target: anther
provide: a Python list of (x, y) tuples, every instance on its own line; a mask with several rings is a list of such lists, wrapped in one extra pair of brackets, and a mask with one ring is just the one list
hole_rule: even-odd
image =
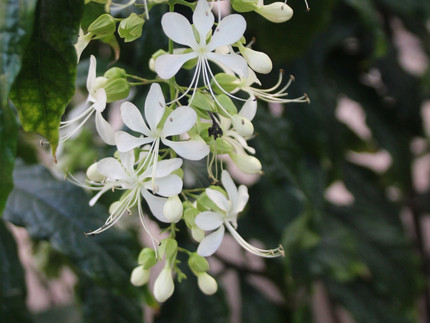
[(173, 118), (171, 117), (169, 117), (169, 121), (172, 122), (173, 122)]
[(159, 100), (159, 104), (162, 109), (164, 106), (162, 102), (160, 101)]

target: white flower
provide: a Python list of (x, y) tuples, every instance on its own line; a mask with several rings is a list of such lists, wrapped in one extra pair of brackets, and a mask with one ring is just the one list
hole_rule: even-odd
[[(177, 13), (170, 12), (165, 14), (162, 18), (162, 28), (166, 35), (176, 43), (190, 47), (191, 51), (187, 53), (179, 54), (165, 54), (158, 57), (155, 61), (155, 69), (158, 75), (164, 79), (169, 79), (177, 73), (184, 63), (190, 60), (197, 58), (197, 63), (193, 78), (189, 87), (181, 97), (185, 96), (189, 92), (192, 87), (197, 88), (201, 73), (205, 85), (215, 98), (210, 84), (210, 80), (213, 75), (209, 65), (208, 60), (212, 61), (219, 65), (226, 66), (239, 75), (245, 77), (248, 75), (247, 63), (245, 59), (238, 55), (215, 53), (216, 49), (224, 46), (233, 44), (241, 38), (246, 28), (246, 21), (242, 16), (235, 14), (229, 15), (223, 18), (216, 27), (214, 32), (212, 33), (212, 27), (214, 23), (214, 17), (206, 0), (199, 0), (193, 15), (193, 23), (198, 35), (194, 33), (193, 28), (187, 19), (183, 16)], [(210, 32), (212, 35), (207, 43), (207, 37)]]
[(133, 269), (130, 279), (130, 282), (135, 286), (142, 286), (149, 282), (150, 274), (150, 269), (144, 269), (143, 266), (138, 266)]
[(210, 189), (206, 189), (206, 194), (216, 205), (220, 211), (206, 211), (202, 212), (196, 216), (195, 221), (196, 225), (206, 231), (216, 230), (205, 237), (200, 243), (197, 252), (200, 255), (206, 257), (212, 255), (219, 247), (222, 241), (226, 227), (235, 239), (243, 248), (256, 255), (268, 258), (276, 257), (284, 254), (283, 250), (281, 246), (275, 249), (266, 250), (254, 247), (244, 240), (236, 231), (238, 214), (243, 211), (249, 197), (247, 187), (243, 185), (236, 187), (228, 172), (224, 170), (222, 173), (221, 181), (227, 193), (229, 199), (222, 193), (216, 190)]
[(211, 276), (205, 272), (202, 272), (197, 274), (198, 282), (198, 286), (201, 291), (205, 294), (208, 295), (212, 295), (216, 293), (217, 289), (217, 283), (215, 279)]
[(153, 289), (154, 296), (159, 302), (163, 302), (170, 298), (174, 291), (174, 285), (171, 268), (170, 268), (166, 266), (161, 271), (156, 280), (154, 284), (154, 291)]
[[(89, 94), (87, 100), (91, 105), (80, 114), (78, 116), (66, 121), (60, 123), (60, 131), (65, 134), (60, 137), (60, 142), (64, 142), (75, 134), (91, 116), (95, 112), (95, 118), (96, 128), (101, 138), (109, 145), (115, 145), (114, 131), (109, 123), (103, 118), (102, 113), (106, 107), (107, 97), (106, 92), (103, 88), (99, 86), (98, 82), (100, 78), (96, 78), (96, 60), (94, 56), (91, 56), (90, 63), (86, 85)], [(77, 123), (79, 124), (73, 128), (73, 127)]]
[(193, 140), (183, 141), (174, 141), (167, 139), (167, 137), (180, 135), (191, 129), (194, 125), (197, 119), (197, 115), (193, 109), (187, 106), (180, 106), (170, 113), (161, 129), (158, 127), (165, 112), (165, 101), (159, 84), (153, 84), (150, 89), (145, 102), (145, 108), (144, 112), (147, 123), (144, 120), (140, 112), (135, 105), (129, 102), (124, 102), (121, 106), (121, 115), (124, 122), (127, 127), (136, 132), (143, 134), (145, 136), (135, 137), (121, 130), (115, 134), (117, 146), (119, 151), (124, 152), (146, 144), (152, 143), (150, 151), (151, 158), (155, 165), (157, 161), (160, 141), (171, 148), (182, 157), (191, 160), (199, 160), (206, 156), (209, 152), (209, 148), (205, 142)]

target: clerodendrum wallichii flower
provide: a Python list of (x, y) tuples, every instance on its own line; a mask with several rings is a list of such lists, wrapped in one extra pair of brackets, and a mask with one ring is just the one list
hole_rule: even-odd
[[(87, 235), (100, 234), (117, 223), (124, 214), (131, 214), (136, 208), (142, 225), (153, 241), (152, 248), (144, 248), (138, 258), (138, 265), (131, 274), (131, 283), (140, 287), (148, 282), (152, 268), (158, 261), (164, 261), (164, 266), (154, 283), (154, 297), (162, 303), (174, 293), (174, 278), (185, 279), (176, 258), (178, 252), (183, 252), (189, 257), (188, 264), (202, 292), (209, 295), (217, 291), (217, 281), (208, 274), (209, 264), (205, 258), (214, 254), (220, 246), (226, 231), (246, 250), (258, 256), (269, 258), (285, 255), (282, 246), (274, 249), (258, 248), (245, 241), (237, 231), (238, 217), (244, 210), (249, 198), (247, 186), (236, 186), (228, 171), (223, 170), (219, 179), (217, 168), (220, 162), (217, 158), (218, 150), (230, 157), (244, 173), (262, 174), (262, 164), (254, 155), (255, 151), (247, 142), (254, 137), (253, 120), (256, 116), (258, 101), (273, 103), (308, 102), (307, 95), (294, 99), (288, 99), (286, 91), (293, 80), (282, 86), (282, 73), (273, 88), (261, 89), (254, 85), (261, 85), (256, 73), (269, 73), (273, 66), (268, 54), (253, 50), (243, 37), (247, 23), (241, 15), (229, 14), (216, 22), (207, 0), (198, 0), (197, 4), (190, 3), (182, 4), (193, 8), (192, 25), (183, 15), (173, 12), (165, 13), (161, 20), (162, 29), (170, 40), (169, 53), (154, 54), (156, 78), (147, 80), (118, 68), (109, 69), (103, 77), (96, 77), (96, 59), (91, 55), (87, 82), (88, 98), (82, 114), (61, 123), (60, 131), (64, 131), (61, 142), (71, 138), (94, 113), (97, 131), (104, 142), (117, 148), (114, 157), (104, 158), (88, 167), (86, 184), (81, 183), (74, 177), (70, 178), (78, 185), (97, 192), (89, 202), (92, 207), (107, 191), (121, 191), (118, 200), (110, 205), (108, 218), (102, 226)], [(134, 13), (126, 18), (115, 18), (105, 13), (98, 21), (97, 32), (105, 32), (103, 20), (110, 29), (120, 20), (120, 35), (127, 35), (125, 41), (130, 42), (138, 37), (152, 7), (164, 2), (145, 2), (144, 11), (138, 15)], [(126, 98), (129, 94), (129, 86), (151, 84), (143, 106), (138, 107), (127, 100), (120, 103), (121, 118), (128, 131), (115, 131), (102, 115), (108, 103)], [(271, 21), (281, 22), (290, 19), (293, 11), (286, 4), (276, 3), (271, 5), (243, 3), (239, 0), (233, 0), (233, 7), (240, 12), (255, 11)], [(182, 183), (193, 176), (189, 170), (181, 168), (185, 161), (199, 161), (207, 157), (207, 174), (214, 182), (212, 187), (184, 188)], [(192, 237), (200, 243), (194, 252), (178, 246), (176, 239), (177, 222), (182, 220), (191, 231)], [(168, 224), (169, 237), (158, 241), (149, 229), (144, 209), (162, 224)], [(186, 63), (194, 69), (190, 86), (182, 87), (176, 83), (175, 76)], [(87, 35), (82, 34), (76, 46), (79, 56), (96, 33), (89, 31)], [(131, 0), (123, 5), (108, 2), (107, 7), (115, 7), (119, 10), (134, 4), (136, 0)], [(211, 67), (212, 62), (223, 72), (215, 75)], [(168, 86), (170, 95), (167, 105), (163, 92)], [(242, 107), (239, 112), (234, 101), (239, 101)], [(173, 48), (173, 42), (187, 48)], [(220, 181), (222, 186), (214, 186)]]

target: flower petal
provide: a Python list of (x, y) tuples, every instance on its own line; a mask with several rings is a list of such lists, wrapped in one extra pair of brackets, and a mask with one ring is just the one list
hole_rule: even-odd
[(158, 124), (162, 118), (164, 114), (165, 110), (165, 100), (160, 86), (157, 82), (151, 85), (151, 86), (146, 98), (145, 103), (145, 117), (148, 123), (150, 129), (153, 131), (156, 129)]
[(154, 139), (150, 137), (135, 137), (123, 131), (119, 131), (115, 133), (115, 138), (118, 151), (122, 152), (126, 152), (143, 145), (154, 141)]
[(245, 77), (247, 77), (249, 72), (248, 71), (247, 63), (245, 59), (239, 55), (235, 54), (225, 54), (223, 55), (210, 52), (206, 54), (208, 59), (216, 63), (220, 63), (222, 67), (222, 65), (224, 65), (231, 69), (232, 71), (240, 76)]
[[(161, 177), (167, 176), (180, 167), (181, 167), (182, 163), (182, 159), (178, 158), (174, 158), (172, 159), (162, 160), (157, 163), (157, 165), (155, 175), (156, 178)], [(141, 177), (144, 178), (152, 177), (152, 166), (145, 170)]]
[(95, 100), (93, 104), (94, 109), (99, 112), (103, 112), (106, 106), (107, 99), (107, 95), (105, 89), (101, 88), (100, 88), (95, 92), (94, 96), (94, 100)]
[(206, 48), (210, 51), (212, 51), (219, 47), (232, 44), (238, 41), (243, 35), (245, 31), (246, 27), (246, 22), (244, 18), (240, 15), (236, 14), (232, 14), (225, 17), (221, 20), (219, 24), (216, 28), (210, 41)]
[(222, 225), (223, 221), (223, 216), (220, 214), (215, 212), (209, 211), (205, 211), (198, 214), (195, 219), (195, 224), (201, 229), (207, 231), (214, 230), (218, 228)]
[(104, 142), (110, 145), (114, 145), (116, 144), (115, 139), (115, 133), (111, 126), (103, 117), (101, 113), (97, 111), (96, 114), (95, 119), (96, 127), (97, 131)]
[(167, 198), (163, 198), (161, 197), (155, 196), (148, 192), (146, 189), (142, 188), (141, 190), (141, 194), (146, 201), (152, 213), (159, 221), (167, 223), (171, 223), (170, 222), (165, 216), (163, 212), (164, 205), (167, 200)]
[(230, 202), (227, 199), (224, 194), (218, 191), (213, 189), (207, 188), (206, 191), (207, 196), (218, 206), (221, 210), (226, 211), (228, 210), (230, 206)]
[(187, 106), (180, 106), (170, 113), (165, 122), (162, 132), (162, 136), (165, 137), (182, 134), (191, 129), (195, 124), (197, 119), (197, 115), (195, 111), (191, 108)]
[(255, 116), (257, 108), (257, 101), (255, 98), (251, 97), (245, 102), (245, 103), (238, 114), (244, 117), (250, 121), (252, 121)]
[(127, 179), (128, 177), (123, 168), (123, 167), (120, 162), (116, 159), (112, 157), (108, 157), (103, 159), (98, 162), (97, 163), (97, 171), (102, 175), (110, 179), (115, 179), (119, 180), (123, 179)]
[(173, 196), (179, 194), (182, 190), (182, 179), (178, 176), (174, 174), (169, 175), (161, 178), (156, 178), (154, 184), (154, 189), (152, 186), (152, 181), (148, 181), (144, 183), (144, 187), (149, 190), (151, 190), (156, 194), (166, 197)]
[(206, 0), (199, 0), (193, 15), (193, 21), (194, 25), (199, 33), (200, 37), (200, 45), (206, 45), (206, 37), (208, 33), (211, 29), (214, 23), (214, 16), (212, 13), (208, 3)]
[(162, 139), (162, 142), (166, 145), (172, 148), (177, 154), (186, 159), (191, 160), (200, 160), (209, 154), (210, 149), (208, 145), (204, 142), (195, 140), (181, 141), (177, 142), (166, 139)]
[(164, 32), (167, 36), (175, 42), (179, 44), (186, 45), (192, 48), (197, 48), (197, 43), (194, 34), (193, 30), (190, 23), (183, 15), (172, 12), (164, 14), (161, 20), (161, 24)]
[(241, 212), (242, 212), (245, 207), (246, 203), (247, 203), (249, 198), (248, 191), (247, 187), (244, 185), (240, 185), (238, 191), (238, 198), (237, 203), (236, 203), (234, 212), (237, 214)]
[(137, 107), (132, 103), (127, 101), (127, 102), (122, 103), (120, 108), (121, 112), (121, 117), (124, 123), (128, 128), (132, 130), (143, 134), (149, 136), (150, 131), (147, 126), (143, 118), (141, 113)]
[(119, 158), (121, 162), (121, 163), (125, 169), (129, 174), (135, 173), (134, 169), (135, 157), (134, 151), (130, 150), (131, 151), (123, 152), (119, 152)]
[(236, 186), (229, 173), (225, 170), (222, 171), (221, 179), (222, 183), (233, 206), (235, 206), (237, 202), (238, 196), (238, 194)]
[(92, 54), (90, 58), (90, 63), (88, 72), (87, 81), (86, 83), (87, 89), (90, 94), (92, 93), (96, 77), (96, 59)]
[(219, 247), (222, 241), (224, 234), (225, 229), (223, 225), (221, 225), (218, 230), (210, 234), (203, 239), (200, 243), (198, 247), (197, 252), (200, 256), (207, 257), (213, 255)]
[(177, 73), (184, 63), (198, 56), (198, 54), (194, 52), (183, 54), (165, 54), (160, 56), (156, 58), (155, 63), (155, 70), (161, 79), (169, 79), (173, 77)]

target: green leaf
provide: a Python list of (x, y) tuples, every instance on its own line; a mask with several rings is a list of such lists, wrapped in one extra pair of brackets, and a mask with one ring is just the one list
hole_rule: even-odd
[(24, 271), (18, 257), (16, 244), (12, 235), (8, 230), (3, 220), (0, 219), (0, 294), (0, 316), (2, 321), (7, 322), (31, 322), (25, 302), (26, 294), (26, 288), (24, 276)]
[(127, 232), (119, 231), (114, 228), (94, 237), (86, 237), (83, 233), (101, 226), (108, 216), (108, 212), (101, 207), (89, 207), (88, 203), (89, 197), (79, 188), (66, 181), (55, 179), (47, 170), (40, 166), (25, 166), (17, 164), (14, 174), (15, 187), (10, 196), (4, 214), (5, 219), (17, 225), (26, 227), (31, 237), (35, 239), (48, 240), (54, 249), (68, 257), (75, 268), (101, 285), (125, 293), (134, 294), (135, 290), (128, 281), (139, 250), (137, 243)]
[(15, 81), (10, 96), (12, 100), (18, 109), (21, 122), (25, 130), (39, 133), (49, 141), (54, 155), (59, 141), (59, 128), (61, 117), (75, 90), (75, 85), (77, 58), (74, 46), (78, 32), (79, 24), (83, 9), (83, 0), (62, 1), (50, 0), (39, 0), (37, 7), (35, 21), (32, 35), (23, 58), (22, 68)]
[(0, 1), (0, 176), (3, 181), (0, 187), (0, 216), (4, 208), (8, 196), (13, 187), (12, 174), (14, 163), (17, 139), (17, 127), (16, 118), (8, 106), (8, 98), (10, 89), (21, 67), (21, 60), (27, 43), (30, 37), (33, 23), (33, 18), (36, 0), (18, 1), (10, 0)]
[(80, 276), (76, 291), (78, 297), (81, 304), (83, 322), (124, 323), (141, 323), (143, 315), (142, 312), (142, 304), (125, 296), (116, 295), (112, 290), (103, 288), (95, 284), (90, 280), (84, 276)]

